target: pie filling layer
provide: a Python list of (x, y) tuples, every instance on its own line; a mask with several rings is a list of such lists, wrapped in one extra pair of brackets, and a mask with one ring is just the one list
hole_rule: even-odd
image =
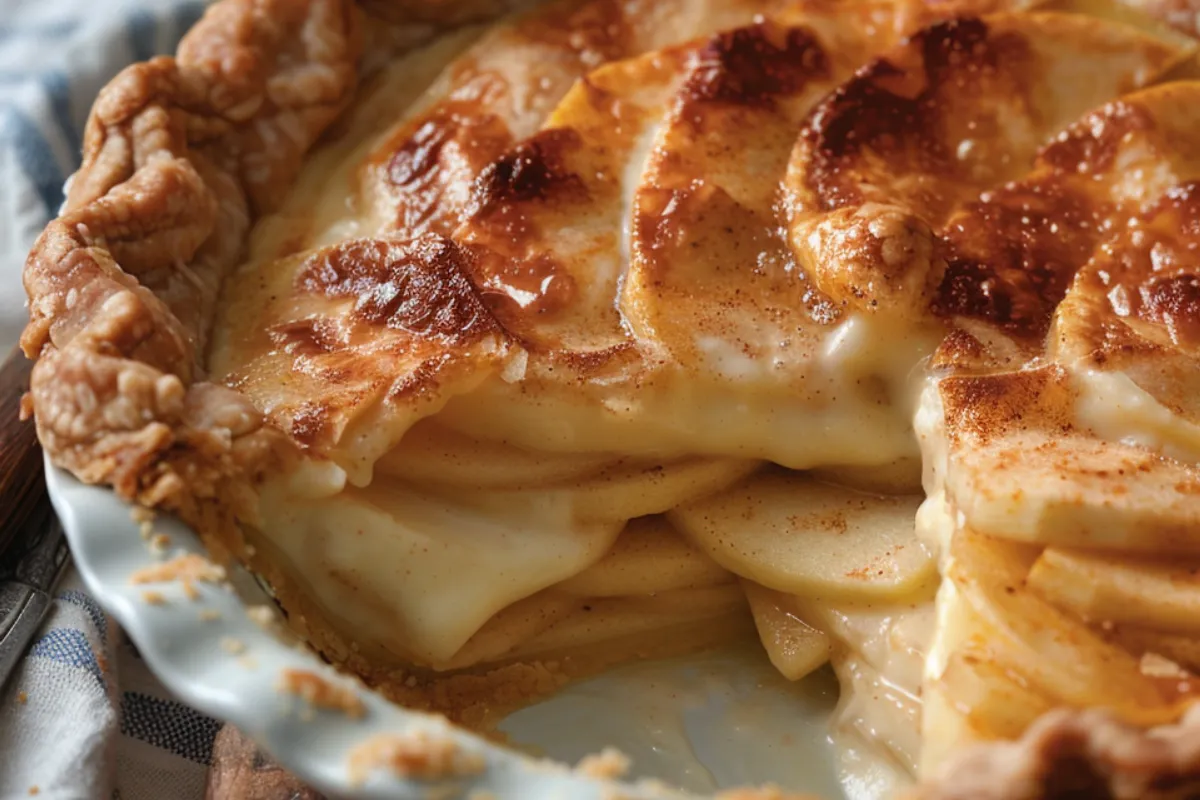
[(489, 28), (464, 30), (383, 68), (303, 170), (288, 201), (254, 230), (247, 262), (227, 281), (208, 366), (306, 449), (305, 463), (266, 482), (254, 544), (291, 617), (322, 650), (395, 696), (477, 724), (587, 672), (633, 657), (687, 652), (756, 631), (774, 667), (796, 681), (831, 661), (843, 688), (835, 726), (860, 785), (895, 786), (934, 770), (964, 742), (1013, 739), (1050, 708), (1100, 706), (1138, 724), (1172, 721), (1192, 693), (1191, 668), (1200, 664), (1200, 490), (1194, 352), (1199, 343), (1200, 83), (1183, 80), (1191, 42), (1122, 7), (1032, 10), (1020, 0), (920, 5), (869, 0), (756, 3), (674, 0), (655, 3), (555, 2)]

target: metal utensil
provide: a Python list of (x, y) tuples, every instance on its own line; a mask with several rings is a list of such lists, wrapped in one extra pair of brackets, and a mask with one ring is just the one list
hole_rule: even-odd
[(25, 653), (51, 604), (51, 592), (69, 560), (67, 545), (46, 493), (41, 452), (32, 422), (19, 420), (20, 399), (27, 389), (31, 365), (19, 352), (14, 352), (0, 369), (0, 688), (5, 683)]

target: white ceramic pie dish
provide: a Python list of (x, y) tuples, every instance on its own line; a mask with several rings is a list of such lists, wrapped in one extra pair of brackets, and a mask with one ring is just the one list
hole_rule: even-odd
[[(277, 689), (283, 669), (314, 671), (343, 686), (356, 685), (285, 635), (253, 620), (247, 609), (272, 602), (250, 575), (238, 569), (226, 586), (199, 583), (200, 600), (188, 600), (179, 582), (134, 586), (131, 574), (181, 552), (205, 553), (196, 535), (176, 520), (156, 519), (153, 529), (170, 537), (166, 554), (154, 552), (140, 534), (129, 505), (106, 489), (86, 485), (47, 463), (47, 484), (80, 573), (98, 602), (117, 619), (158, 678), (176, 695), (200, 711), (235, 724), (298, 777), (330, 796), (362, 798), (469, 798), (476, 792), (513, 800), (690, 797), (718, 788), (770, 781), (836, 798), (840, 794), (825, 726), (836, 692), (832, 677), (807, 680), (802, 688), (782, 681), (764, 661), (736, 654), (632, 667), (573, 688), (549, 702), (516, 713), (501, 727), (512, 739), (548, 756), (571, 760), (612, 743), (633, 758), (635, 775), (655, 775), (694, 792), (690, 795), (654, 782), (612, 784), (497, 746), (431, 716), (402, 709), (361, 686), (355, 686), (367, 712), (358, 720), (328, 709), (309, 715), (299, 699)], [(452, 738), (465, 751), (483, 756), (487, 767), (480, 773), (435, 784), (401, 779), (379, 768), (360, 782), (351, 775), (349, 752), (373, 736), (421, 731)], [(148, 603), (143, 595), (149, 588), (161, 592), (165, 603)]]

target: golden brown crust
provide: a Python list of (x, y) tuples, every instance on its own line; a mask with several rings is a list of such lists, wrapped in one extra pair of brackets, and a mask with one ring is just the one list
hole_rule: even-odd
[(442, 25), (467, 23), (494, 18), (511, 10), (530, 5), (531, 0), (415, 0), (359, 0), (364, 9), (373, 15), (397, 23), (424, 22)]
[[(235, 392), (203, 382), (202, 361), (212, 314), (223, 276), (240, 253), (252, 217), (271, 207), (286, 188), (305, 151), (352, 97), (359, 51), (356, 8), (347, 0), (226, 0), (213, 6), (182, 42), (176, 58), (159, 58), (127, 68), (100, 93), (87, 126), (82, 167), (73, 179), (62, 215), (50, 224), (34, 246), (23, 275), (30, 300), (30, 322), (21, 340), (27, 356), (38, 359), (30, 387), (40, 437), (52, 460), (90, 482), (112, 484), (122, 496), (176, 511), (202, 531), (232, 530), (240, 492), (282, 440), (263, 426), (259, 412)], [(217, 493), (229, 494), (230, 503), (215, 504)]]

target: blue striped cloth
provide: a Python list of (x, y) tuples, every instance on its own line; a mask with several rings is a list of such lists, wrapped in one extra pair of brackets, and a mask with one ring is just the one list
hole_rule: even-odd
[[(0, 798), (124, 798), (128, 800), (202, 799), (218, 723), (174, 700), (157, 682), (116, 627), (71, 574), (59, 589), (54, 608), (24, 663), (0, 696)], [(19, 272), (31, 243), (61, 203), (63, 182), (79, 165), (80, 139), (89, 108), (99, 89), (126, 64), (170, 51), (204, 9), (200, 0), (0, 0), (0, 253), (0, 276), (6, 283), (0, 294), (0, 341), (11, 347), (25, 320)]]

